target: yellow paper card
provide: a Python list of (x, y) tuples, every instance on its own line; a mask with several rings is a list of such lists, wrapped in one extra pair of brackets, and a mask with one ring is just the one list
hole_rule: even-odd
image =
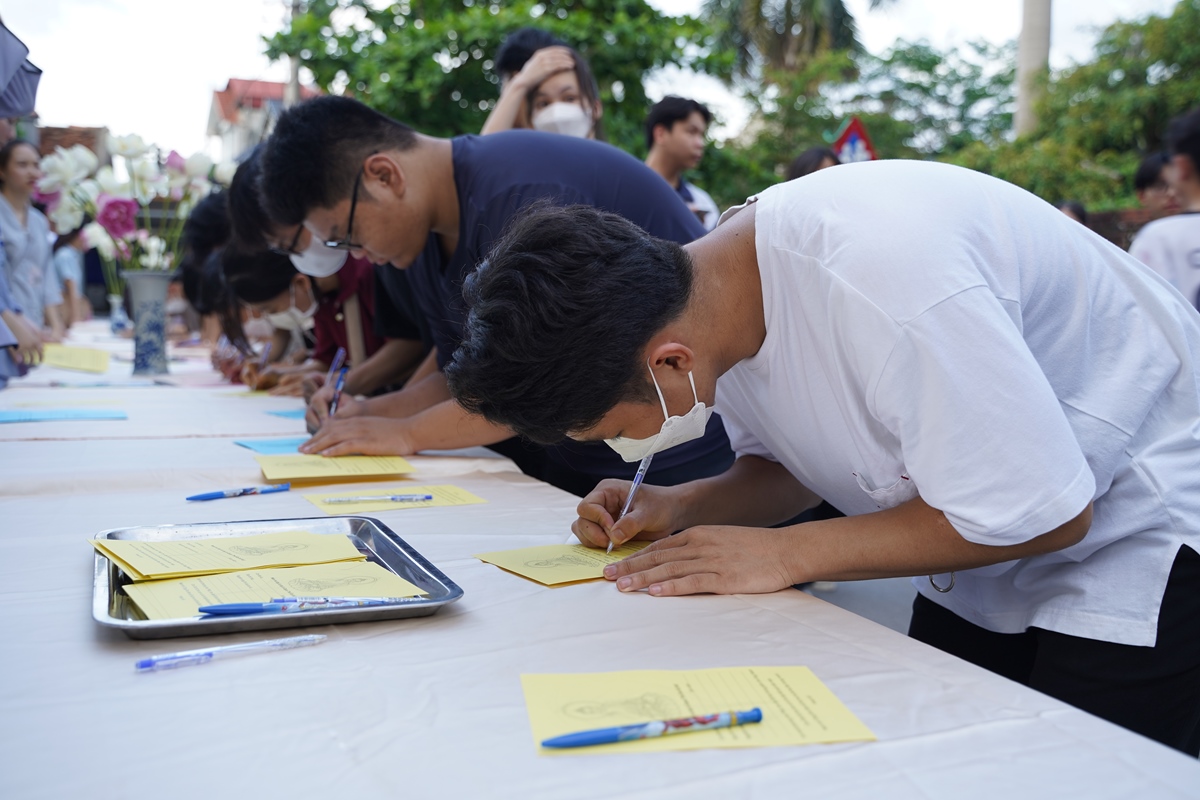
[[(332, 515), (352, 514), (416, 508), (455, 506), (486, 503), (486, 501), (460, 488), (450, 485), (418, 486), (403, 485), (336, 493), (303, 495), (304, 497), (323, 511)], [(328, 503), (329, 498), (380, 497), (386, 495), (432, 495), (434, 499), (426, 501), (398, 501), (378, 500), (347, 503)]]
[(360, 478), (390, 476), (414, 471), (412, 465), (403, 458), (395, 456), (356, 456), (326, 457), (318, 455), (257, 455), (256, 458), (266, 479), (271, 483), (308, 479), (331, 478)]
[(631, 542), (614, 549), (611, 553), (579, 544), (552, 545), (476, 554), (474, 557), (545, 585), (555, 585), (603, 578), (603, 567), (635, 553), (647, 546), (647, 542)]
[(169, 580), (160, 580), (129, 584), (122, 587), (148, 619), (171, 619), (195, 617), (200, 607), (227, 603), (266, 602), (275, 597), (302, 596), (407, 597), (425, 594), (421, 589), (377, 564), (360, 561), (274, 569), (261, 569)]
[(108, 371), (110, 356), (106, 351), (88, 348), (75, 347), (58, 344), (45, 344), (44, 349), (44, 364), (65, 369), (95, 373), (104, 373)]
[[(535, 744), (540, 754), (607, 754), (656, 751), (796, 745), (875, 740), (873, 733), (806, 667), (742, 667), (676, 671), (654, 670), (583, 674), (524, 674), (521, 678)], [(762, 709), (761, 723), (578, 748), (550, 749), (539, 746), (544, 739), (574, 732), (731, 711), (746, 711), (756, 707)]]
[(98, 551), (114, 560), (135, 580), (173, 578), (272, 567), (280, 567), (365, 559), (347, 536), (322, 535), (301, 531), (277, 533), (246, 536), (164, 541), (112, 540), (108, 539), (91, 540)]
[(242, 398), (267, 397), (271, 396), (269, 391), (265, 390), (252, 390), (248, 389), (241, 391), (224, 393), (226, 397)]

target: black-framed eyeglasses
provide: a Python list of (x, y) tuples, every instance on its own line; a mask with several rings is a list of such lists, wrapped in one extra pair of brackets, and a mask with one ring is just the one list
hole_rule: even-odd
[(300, 236), (304, 226), (302, 224), (297, 227), (296, 231), (291, 240), (289, 245), (285, 248), (281, 248), (277, 246), (268, 246), (270, 252), (280, 255), (290, 256), (299, 254), (297, 248)]
[(351, 238), (362, 172), (361, 168), (356, 175), (353, 187), (345, 237), (341, 239), (333, 240), (328, 240), (324, 242), (325, 246), (332, 249), (343, 250), (361, 249), (361, 245), (353, 242)]

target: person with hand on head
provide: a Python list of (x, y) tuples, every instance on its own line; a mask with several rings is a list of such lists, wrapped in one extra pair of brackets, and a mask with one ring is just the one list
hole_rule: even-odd
[(669, 95), (653, 105), (646, 119), (645, 126), (648, 153), (645, 163), (666, 180), (693, 213), (700, 219), (707, 231), (716, 226), (720, 211), (709, 194), (683, 179), (684, 172), (696, 167), (702, 159), (706, 144), (705, 137), (713, 116), (708, 108), (695, 100)]
[(493, 69), (500, 81), (500, 94), (481, 131), (481, 135), (514, 129), (532, 129), (528, 102), (530, 93), (549, 77), (575, 68), (573, 52), (566, 42), (544, 30), (533, 27), (524, 27), (506, 36), (497, 50), (493, 62)]
[[(460, 285), (518, 210), (535, 202), (584, 202), (614, 210), (650, 232), (677, 241), (690, 241), (704, 231), (658, 177), (629, 155), (604, 143), (531, 131), (510, 131), (483, 137), (463, 136), (448, 140), (425, 136), (346, 97), (321, 97), (297, 105), (282, 115), (262, 158), (262, 193), (267, 211), (278, 225), (304, 225), (329, 245), (405, 271), (423, 316), (431, 326), (439, 366), (447, 361), (460, 340), (464, 318)], [(451, 401), (440, 370), (397, 393), (339, 406), (336, 418), (327, 419), (302, 452), (338, 455), (350, 453), (407, 455), (422, 450), (491, 445), (533, 474), (582, 495), (603, 478), (634, 474), (633, 470), (603, 446), (569, 443), (538, 450), (512, 439), (512, 432), (468, 414)], [(718, 419), (713, 420), (700, 440), (655, 462), (649, 482), (673, 482), (724, 469), (732, 458)]]
[(1171, 155), (1163, 150), (1147, 155), (1140, 163), (1134, 175), (1134, 183), (1135, 193), (1140, 204), (1151, 212), (1155, 219), (1165, 216), (1169, 216), (1179, 212), (1180, 204), (1167, 180), (1167, 168), (1171, 163)]
[[(451, 394), (466, 408), (537, 441), (606, 441), (627, 460), (665, 453), (696, 436), (714, 407), (724, 417), (738, 460), (721, 475), (668, 488), (642, 487), (629, 514), (616, 520), (631, 484), (607, 481), (582, 500), (573, 530), (586, 545), (652, 540), (651, 545), (604, 570), (619, 590), (658, 596), (774, 592), (804, 581), (918, 576), (910, 635), (1196, 756), (1200, 750), (1200, 591), (1200, 318), (1176, 292), (1115, 246), (1014, 185), (969, 170), (931, 162), (878, 161), (840, 166), (770, 188), (726, 216), (714, 233), (685, 246), (647, 236), (622, 218), (583, 206), (537, 209), (516, 219), (463, 289), (469, 312), (464, 340), (446, 369)], [(772, 529), (823, 498), (849, 516)], [(933, 230), (927, 209), (940, 208)]]
[[(317, 290), (318, 307), (313, 317), (316, 337), (312, 358), (323, 365), (333, 361), (337, 348), (346, 349), (348, 370), (344, 384), (343, 401), (351, 405), (355, 394), (373, 394), (389, 386), (403, 384), (421, 367), (430, 349), (407, 303), (411, 294), (402, 273), (351, 255), (344, 250), (328, 247), (301, 224), (289, 226), (273, 223), (263, 209), (259, 193), (261, 145), (236, 169), (229, 191), (229, 213), (239, 252), (270, 252), (288, 257), (299, 274), (309, 276)], [(298, 382), (309, 406), (307, 414), (310, 432), (317, 430), (332, 398), (334, 386), (325, 384), (325, 371), (311, 371), (286, 379), (286, 383)]]
[(1137, 233), (1130, 246), (1130, 253), (1168, 281), (1190, 302), (1200, 310), (1200, 106), (1171, 120), (1166, 137), (1171, 162), (1162, 169), (1168, 185), (1181, 208), (1180, 213), (1150, 222)]
[[(549, 133), (604, 140), (601, 122), (603, 110), (598, 87), (588, 64), (580, 54), (571, 48), (555, 47), (539, 51), (526, 66), (526, 70), (537, 70), (537, 75), (546, 75), (527, 90), (522, 106), (522, 114), (528, 113), (529, 128)], [(482, 131), (484, 135), (523, 126), (514, 124), (518, 118), (509, 119), (509, 105), (498, 105)], [(521, 85), (522, 81), (519, 74), (510, 85)], [(545, 70), (538, 65), (543, 61), (549, 62)], [(558, 58), (564, 51), (567, 58), (560, 62)]]
[(6, 255), (6, 275), (11, 293), (22, 310), (25, 318), (39, 330), (43, 341), (61, 341), (65, 331), (58, 310), (63, 301), (53, 263), (49, 223), (44, 215), (32, 206), (32, 197), (41, 174), (39, 153), (31, 143), (15, 138), (0, 148), (0, 231)]

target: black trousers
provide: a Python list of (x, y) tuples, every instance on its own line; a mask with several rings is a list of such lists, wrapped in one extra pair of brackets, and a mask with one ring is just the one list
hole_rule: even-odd
[(1193, 756), (1200, 755), (1200, 553), (1182, 546), (1174, 562), (1160, 608), (1157, 639), (1154, 647), (1129, 646), (1071, 636), (1033, 627), (1021, 634), (998, 634), (976, 626), (920, 595), (915, 599), (909, 636)]

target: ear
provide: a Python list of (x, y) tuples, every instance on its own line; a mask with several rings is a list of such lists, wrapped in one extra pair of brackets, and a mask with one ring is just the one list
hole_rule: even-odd
[(662, 375), (665, 371), (678, 371), (680, 375), (685, 376), (694, 369), (695, 359), (693, 351), (685, 345), (674, 341), (668, 341), (651, 347), (648, 358), (648, 364), (658, 375)]
[[(390, 153), (375, 153), (368, 157), (363, 164), (364, 175), (363, 184), (372, 186), (374, 191), (392, 194), (401, 198), (406, 192), (407, 184), (405, 172), (399, 162)], [(369, 191), (365, 194), (372, 195), (373, 191)]]
[(598, 98), (594, 103), (592, 112), (593, 123), (600, 121), (603, 116), (603, 104)]
[(655, 147), (661, 142), (662, 138), (669, 134), (670, 130), (668, 127), (660, 123), (653, 126), (652, 136)]

